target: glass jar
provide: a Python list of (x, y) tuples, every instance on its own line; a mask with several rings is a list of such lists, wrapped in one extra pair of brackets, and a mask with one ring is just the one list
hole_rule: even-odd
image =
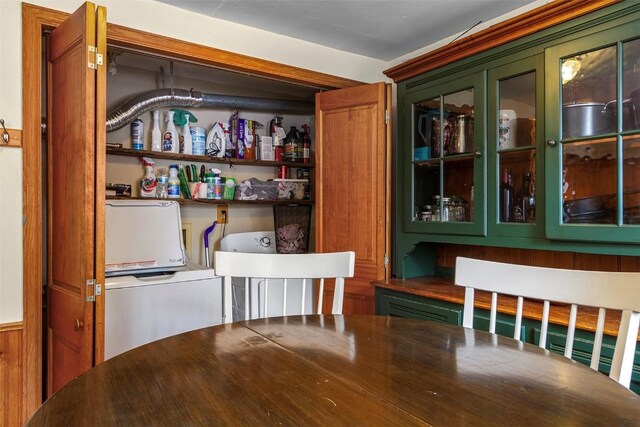
[(443, 197), (442, 200), (442, 205), (441, 220), (442, 222), (446, 222), (451, 221), (451, 198), (449, 197)]

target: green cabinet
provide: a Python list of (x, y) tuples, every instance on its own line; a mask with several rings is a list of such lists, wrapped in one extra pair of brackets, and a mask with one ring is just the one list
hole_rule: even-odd
[(640, 26), (636, 21), (582, 38), (550, 47), (545, 50), (545, 67), (547, 75), (545, 90), (545, 138), (548, 144), (546, 152), (547, 174), (547, 234), (548, 238), (640, 244)]
[(640, 59), (640, 2), (625, 1), (398, 83), (398, 138), (396, 162), (396, 251), (394, 255), (394, 274), (398, 277), (411, 278), (414, 262), (406, 257), (421, 244), (450, 243), (623, 255), (640, 255)]
[[(379, 287), (376, 287), (375, 301), (376, 305), (376, 315), (406, 317), (452, 324), (462, 326), (463, 305), (420, 296)], [(587, 331), (577, 330), (574, 337), (572, 359), (589, 367), (594, 343), (594, 333)], [(563, 356), (566, 344), (566, 327), (550, 324), (547, 336), (546, 349)], [(521, 341), (534, 345), (538, 345), (540, 340), (540, 321), (525, 318), (522, 322), (521, 329)], [(609, 336), (604, 336), (600, 362), (598, 370), (604, 374), (609, 375), (615, 344), (615, 337)], [(510, 337), (514, 335), (515, 320), (513, 316), (498, 313), (496, 328), (496, 334)], [(477, 309), (474, 312), (474, 329), (489, 331), (489, 311)], [(640, 349), (636, 348), (635, 359), (630, 389), (640, 394)]]
[(486, 77), (484, 72), (476, 72), (439, 84), (424, 86), (406, 95), (404, 123), (411, 136), (411, 143), (404, 146), (403, 156), (407, 161), (403, 170), (404, 196), (408, 207), (403, 216), (405, 228), (409, 231), (431, 233), (475, 235), (484, 235), (486, 231), (485, 210), (480, 204), (484, 199), (485, 155), (484, 133), (485, 113), (484, 101)]

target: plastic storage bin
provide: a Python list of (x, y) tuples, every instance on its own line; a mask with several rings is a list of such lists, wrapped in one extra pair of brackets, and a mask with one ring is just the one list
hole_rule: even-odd
[(274, 226), (276, 242), (276, 249), (277, 253), (287, 254), (304, 253), (308, 252), (311, 215), (311, 206), (307, 205), (274, 205)]
[(278, 188), (278, 183), (271, 181), (272, 182), (261, 181), (255, 178), (251, 178), (250, 180), (246, 180), (236, 185), (235, 190), (235, 200), (268, 200), (272, 201), (276, 199)]

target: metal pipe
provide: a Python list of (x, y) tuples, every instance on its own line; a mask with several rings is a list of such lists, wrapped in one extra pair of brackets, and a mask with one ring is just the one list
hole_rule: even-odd
[(115, 131), (127, 125), (147, 111), (163, 107), (209, 108), (232, 109), (230, 110), (241, 109), (256, 111), (271, 111), (275, 113), (314, 114), (315, 108), (313, 102), (289, 100), (279, 100), (211, 94), (204, 94), (198, 91), (178, 89), (159, 89), (139, 94), (129, 99), (107, 114), (106, 127), (107, 133)]

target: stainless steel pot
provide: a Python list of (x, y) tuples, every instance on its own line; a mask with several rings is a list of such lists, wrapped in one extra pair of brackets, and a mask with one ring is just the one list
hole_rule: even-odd
[(599, 103), (594, 102), (588, 103), (568, 104), (563, 106), (562, 111), (563, 138), (579, 137), (583, 137), (607, 133), (613, 130), (612, 126), (613, 122), (611, 115), (606, 112), (606, 103)]

